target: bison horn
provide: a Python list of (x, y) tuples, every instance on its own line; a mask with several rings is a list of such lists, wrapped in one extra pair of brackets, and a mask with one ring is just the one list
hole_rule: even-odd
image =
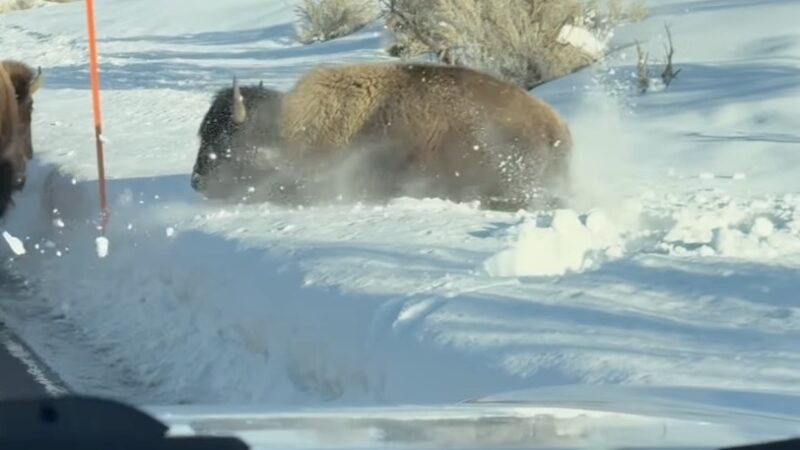
[(33, 94), (41, 87), (43, 79), (42, 78), (42, 70), (40, 66), (39, 66), (36, 74), (32, 81), (31, 80), (29, 91), (29, 95)]
[(246, 109), (242, 95), (238, 84), (238, 80), (234, 75), (233, 84), (233, 106), (232, 111), (233, 121), (238, 124), (242, 124), (246, 119), (247, 114)]

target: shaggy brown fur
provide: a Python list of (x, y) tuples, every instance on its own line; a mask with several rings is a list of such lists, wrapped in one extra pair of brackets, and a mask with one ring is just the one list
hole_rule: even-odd
[(13, 84), (9, 75), (1, 63), (0, 66), (0, 154), (5, 155), (13, 141), (19, 118), (16, 96)]
[(4, 67), (0, 63), (0, 217), (4, 216), (11, 203), (15, 182), (15, 174), (13, 157), (16, 153), (16, 132), (19, 121), (19, 116), (15, 93), (12, 81)]
[[(545, 205), (537, 196), (537, 190), (547, 190), (553, 196), (567, 179), (572, 140), (569, 130), (554, 109), (516, 86), (467, 68), (420, 64), (371, 64), (319, 68), (312, 70), (281, 98), (279, 118), (261, 118), (263, 128), (277, 129), (282, 165), (303, 173), (305, 188), (314, 197), (326, 194), (336, 195), (347, 189), (373, 197), (401, 195), (441, 197), (457, 201), (480, 200), (487, 207), (504, 209)], [(317, 180), (318, 189), (309, 188), (313, 183)]]
[(0, 61), (0, 218), (4, 215), (7, 208), (11, 203), (11, 198), (13, 191), (22, 189), (25, 182), (26, 164), (33, 156), (31, 132), (31, 124), (33, 104), (33, 95), (40, 86), (41, 78), (28, 66), (21, 62), (10, 60)]
[(293, 154), (310, 161), (320, 159), (324, 165), (330, 164), (329, 155), (337, 159), (354, 145), (392, 145), (392, 152), (403, 151), (404, 167), (418, 180), (427, 179), (425, 193), (452, 198), (457, 201), (479, 198), (490, 203), (510, 203), (516, 206), (529, 200), (526, 191), (543, 183), (555, 188), (552, 183), (565, 177), (572, 140), (568, 128), (552, 108), (515, 86), (471, 69), (444, 66), (377, 64), (343, 67), (319, 68), (310, 72), (284, 97), (282, 107), (281, 138)]
[(11, 60), (6, 60), (2, 62), (2, 66), (7, 72), (13, 86), (17, 102), (20, 128), (19, 132), (22, 139), (20, 143), (20, 151), (28, 161), (33, 158), (33, 152), (31, 130), (31, 125), (34, 99), (33, 101), (33, 95), (41, 86), (41, 71), (34, 71), (31, 67), (22, 62)]

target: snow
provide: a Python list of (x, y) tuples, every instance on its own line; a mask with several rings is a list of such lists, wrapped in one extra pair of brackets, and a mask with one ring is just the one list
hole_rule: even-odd
[(606, 53), (607, 49), (606, 43), (599, 40), (598, 37), (585, 28), (568, 25), (565, 25), (560, 31), (556, 41), (563, 44), (567, 43), (582, 50), (594, 59), (600, 59)]
[(26, 252), (24, 244), (20, 239), (16, 237), (11, 235), (8, 231), (4, 231), (2, 235), (12, 252), (17, 255), (24, 255)]
[[(304, 47), (294, 42), (294, 2), (254, 0), (106, 1), (97, 3), (98, 28), (110, 216), (103, 246), (97, 248), (99, 213), (82, 1), (0, 15), (5, 55), (43, 65), (45, 80), (34, 114), (35, 155), (27, 182), (3, 228), (35, 250), (12, 258), (7, 269), (25, 277), (37, 294), (23, 302), (2, 300), (0, 309), (5, 321), (79, 391), (110, 393), (141, 404), (251, 404), (277, 407), (379, 405), (452, 402), (513, 390), (569, 385), (585, 387), (679, 386), (795, 396), (800, 378), (800, 306), (797, 295), (800, 260), (800, 138), (796, 131), (800, 76), (800, 36), (792, 33), (800, 8), (796, 2), (710, 2), (699, 0), (650, 0), (650, 18), (617, 30), (608, 47), (617, 49), (638, 39), (655, 58), (663, 48), (663, 22), (670, 22), (680, 74), (669, 87), (640, 96), (635, 92), (635, 51), (622, 48), (596, 67), (541, 86), (533, 93), (554, 104), (568, 121), (575, 137), (576, 195), (568, 210), (503, 213), (435, 199), (397, 198), (385, 204), (335, 204), (295, 209), (266, 204), (226, 205), (201, 199), (188, 185), (197, 149), (197, 128), (214, 90), (229, 85), (232, 79), (286, 89), (315, 64), (386, 60), (384, 29), (376, 23), (348, 37)], [(54, 324), (71, 331), (50, 333)]]
[(108, 254), (109, 248), (109, 242), (107, 238), (103, 237), (97, 237), (96, 241), (97, 256), (101, 258), (105, 258)]
[(13, 336), (4, 329), (0, 329), (0, 344), (8, 354), (22, 364), (26, 371), (38, 385), (42, 387), (48, 395), (56, 396), (65, 395), (68, 391), (48, 377), (44, 370), (39, 366), (36, 359), (21, 343), (17, 342)]
[(572, 210), (561, 210), (554, 213), (550, 224), (546, 227), (540, 227), (535, 224), (527, 222), (517, 227), (517, 236), (512, 246), (491, 257), (484, 265), (490, 276), (501, 277), (549, 276), (563, 275), (569, 271), (578, 272), (592, 266), (597, 259), (604, 259), (621, 256), (621, 240), (615, 228), (601, 212), (590, 213), (585, 219), (585, 224)]

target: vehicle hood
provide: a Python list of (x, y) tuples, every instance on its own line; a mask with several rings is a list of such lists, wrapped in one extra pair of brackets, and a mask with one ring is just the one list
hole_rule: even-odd
[(330, 406), (306, 408), (282, 408), (271, 406), (213, 406), (193, 405), (148, 407), (144, 409), (169, 425), (171, 435), (232, 435), (240, 437), (254, 449), (444, 449), (488, 449), (511, 448), (560, 449), (709, 449), (800, 436), (800, 396), (785, 393), (670, 387), (659, 388), (637, 387), (568, 386), (511, 392), (444, 405), (352, 406)]

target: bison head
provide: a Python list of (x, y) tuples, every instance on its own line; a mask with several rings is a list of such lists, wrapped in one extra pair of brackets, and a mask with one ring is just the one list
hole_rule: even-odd
[(264, 152), (276, 148), (279, 141), (278, 121), (280, 112), (281, 96), (279, 92), (259, 86), (240, 86), (235, 76), (233, 86), (219, 91), (214, 98), (211, 106), (203, 118), (199, 130), (200, 146), (191, 177), (191, 185), (193, 189), (210, 197), (227, 196), (246, 184), (248, 179), (259, 173), (258, 162)]
[(7, 72), (14, 89), (19, 117), (17, 126), (15, 143), (9, 155), (14, 170), (15, 190), (21, 190), (25, 184), (27, 161), (33, 159), (32, 130), (33, 95), (42, 85), (41, 68), (35, 71), (23, 63), (15, 61), (8, 60), (2, 62), (3, 67)]

